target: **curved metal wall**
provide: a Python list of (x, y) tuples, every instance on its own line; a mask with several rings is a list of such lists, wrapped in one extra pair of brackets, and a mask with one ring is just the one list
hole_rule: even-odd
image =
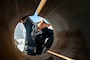
[[(42, 16), (48, 20), (52, 25), (54, 29), (54, 35), (55, 33), (54, 40), (52, 47), (51, 46), (50, 50), (61, 54), (75, 59), (76, 60), (89, 60), (89, 49), (90, 51), (89, 44), (90, 40), (89, 35), (90, 32), (88, 31), (90, 30), (88, 26), (90, 26), (89, 21), (90, 18), (89, 17), (90, 12), (88, 11), (90, 10), (89, 7), (88, 0), (57, 0), (47, 0), (47, 2), (39, 15)], [(27, 56), (22, 53), (18, 50), (14, 44), (13, 39), (14, 29), (18, 21), (23, 17), (29, 15), (33, 15), (38, 5), (40, 0), (10, 0), (4, 1), (6, 0), (0, 0), (0, 60), (24, 60), (28, 59), (31, 60), (44, 60), (44, 59), (49, 57), (51, 54), (50, 55), (47, 51), (45, 54), (38, 56)], [(55, 60), (62, 60), (62, 59), (52, 55), (54, 59)], [(87, 49), (87, 52), (84, 50)], [(87, 59), (84, 57), (87, 56)], [(85, 55), (86, 54), (88, 55)]]

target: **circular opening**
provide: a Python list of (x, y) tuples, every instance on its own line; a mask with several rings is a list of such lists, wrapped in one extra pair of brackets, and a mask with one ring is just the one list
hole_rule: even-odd
[(15, 29), (14, 34), (15, 43), (18, 49), (22, 52), (28, 55), (34, 55), (32, 56), (40, 55), (44, 53), (48, 50), (49, 50), (49, 49), (51, 46), (53, 42), (54, 35), (52, 25), (51, 26), (50, 22), (48, 22), (45, 18), (38, 16), (27, 16), (29, 17), (25, 17), (20, 20), (17, 25)]

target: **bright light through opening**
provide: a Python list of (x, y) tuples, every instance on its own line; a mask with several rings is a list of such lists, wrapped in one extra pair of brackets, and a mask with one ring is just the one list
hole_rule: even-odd
[[(19, 22), (18, 23), (15, 29), (14, 35), (15, 43), (18, 49), (22, 52), (24, 51), (25, 47), (26, 34), (26, 29), (23, 23)], [(37, 23), (42, 19), (45, 21), (43, 22), (47, 22), (45, 23), (50, 24), (47, 20), (39, 16), (29, 16), (29, 18), (31, 18), (33, 22)], [(47, 50), (46, 47), (44, 48), (43, 49), (43, 50), (41, 54), (44, 53), (46, 52), (43, 52)], [(48, 38), (47, 37), (44, 43), (48, 43), (46, 42), (50, 39)], [(52, 26), (49, 26), (48, 29), (53, 30)], [(34, 51), (35, 53), (36, 49), (35, 51), (36, 47), (33, 48), (35, 48)], [(52, 42), (48, 42), (51, 43), (52, 45)], [(25, 54), (27, 54), (26, 51)], [(38, 53), (38, 55), (39, 55), (39, 54)], [(45, 50), (45, 49), (46, 49), (46, 50)]]

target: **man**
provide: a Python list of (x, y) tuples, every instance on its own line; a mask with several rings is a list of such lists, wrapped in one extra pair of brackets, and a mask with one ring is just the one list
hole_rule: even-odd
[[(38, 22), (35, 26), (34, 24), (32, 30), (31, 35), (33, 40), (34, 40), (36, 48), (36, 55), (38, 55), (42, 54), (44, 48), (46, 47), (46, 49), (44, 50), (48, 50), (52, 44), (53, 40), (53, 30), (47, 28), (52, 25), (46, 23), (46, 22), (43, 21), (45, 20), (40, 20), (40, 22)], [(47, 42), (46, 43), (46, 41), (47, 41)], [(46, 51), (44, 51), (44, 52), (45, 52)]]

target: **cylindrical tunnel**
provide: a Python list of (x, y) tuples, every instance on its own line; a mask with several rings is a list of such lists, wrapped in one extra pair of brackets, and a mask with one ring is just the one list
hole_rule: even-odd
[[(54, 41), (50, 49), (50, 50), (68, 57), (72, 58), (76, 60), (89, 60), (90, 59), (88, 55), (89, 55), (90, 52), (88, 51), (90, 50), (89, 45), (89, 39), (90, 39), (88, 34), (90, 33), (89, 30), (89, 26), (88, 28), (89, 24), (90, 26), (89, 21), (90, 23), (89, 18), (90, 20), (89, 16), (90, 12), (88, 11), (90, 10), (89, 7), (88, 0), (70, 0), (47, 0), (47, 2), (41, 11), (39, 15), (45, 18), (52, 24), (54, 31)], [(20, 52), (16, 47), (14, 41), (14, 30), (16, 25), (21, 18), (25, 16), (32, 15), (33, 15), (36, 9), (37, 8), (40, 1), (41, 0), (10, 0), (4, 1), (6, 0), (0, 0), (0, 31), (0, 60), (27, 60), (25, 59), (32, 60), (44, 60), (51, 56), (53, 57), (53, 60), (62, 60), (64, 59), (55, 56), (47, 52), (44, 54), (37, 56), (26, 55)], [(87, 55), (87, 59), (86, 58)], [(86, 50), (87, 49), (89, 50)]]

